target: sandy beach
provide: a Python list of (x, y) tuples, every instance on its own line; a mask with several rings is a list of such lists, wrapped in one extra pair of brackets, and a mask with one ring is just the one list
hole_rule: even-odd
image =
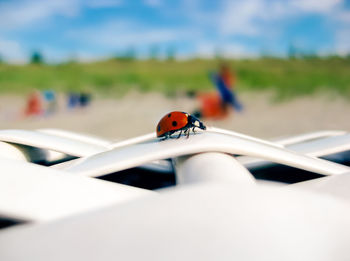
[[(198, 102), (194, 99), (183, 96), (181, 97), (169, 98), (157, 93), (144, 94), (133, 92), (120, 99), (94, 99), (91, 105), (86, 109), (68, 110), (64, 108), (62, 99), (59, 111), (54, 115), (30, 118), (26, 118), (21, 115), (25, 106), (25, 101), (24, 97), (6, 96), (0, 97), (0, 129), (23, 129), (56, 128), (92, 134), (111, 139), (123, 139), (133, 137), (155, 131), (155, 127), (161, 117), (169, 111), (176, 110), (191, 112), (199, 107)], [(242, 113), (232, 113), (226, 119), (216, 121), (204, 119), (206, 125), (219, 127), (228, 129), (262, 138), (271, 138), (327, 129), (334, 130), (350, 130), (350, 122), (348, 118), (350, 111), (350, 102), (340, 97), (327, 97), (323, 95), (298, 98), (290, 101), (277, 103), (271, 101), (271, 95), (264, 93), (242, 93), (240, 98), (245, 108)]]

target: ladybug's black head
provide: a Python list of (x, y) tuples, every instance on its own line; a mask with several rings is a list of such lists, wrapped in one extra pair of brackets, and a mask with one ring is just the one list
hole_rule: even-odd
[(203, 130), (206, 130), (206, 126), (197, 118), (191, 115), (190, 116), (189, 114), (188, 119), (189, 122), (192, 126), (197, 127)]

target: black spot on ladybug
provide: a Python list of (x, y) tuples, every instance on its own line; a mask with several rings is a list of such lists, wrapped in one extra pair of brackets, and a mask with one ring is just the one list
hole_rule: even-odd
[(158, 131), (162, 130), (161, 129), (160, 125), (158, 125)]
[(176, 127), (177, 125), (177, 123), (178, 122), (174, 121), (172, 122), (172, 126)]
[(169, 113), (168, 115), (169, 119), (171, 117), (171, 113)]

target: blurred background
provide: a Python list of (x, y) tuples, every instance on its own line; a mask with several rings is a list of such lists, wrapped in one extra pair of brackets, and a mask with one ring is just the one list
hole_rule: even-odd
[(338, 129), (349, 130), (350, 96), (350, 0), (184, 0), (180, 1), (160, 0), (29, 0), (0, 0), (0, 128), (62, 128), (68, 130), (89, 133), (109, 138), (126, 138), (154, 131), (158, 120), (170, 110), (186, 111), (200, 117), (206, 124), (225, 128), (264, 138), (284, 136), (325, 129)]

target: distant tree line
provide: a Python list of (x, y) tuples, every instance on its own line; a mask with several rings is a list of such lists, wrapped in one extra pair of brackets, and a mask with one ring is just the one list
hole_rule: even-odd
[[(332, 54), (325, 56), (320, 56), (314, 52), (309, 50), (310, 51), (294, 46), (296, 45), (291, 44), (287, 51), (287, 59), (310, 59), (325, 58), (323, 59), (331, 58), (350, 59), (350, 53), (345, 56), (340, 56), (336, 54)], [(151, 60), (166, 60), (170, 61), (175, 60), (177, 52), (175, 46), (170, 46), (164, 49), (157, 45), (153, 45), (149, 47), (148, 54), (144, 58)], [(113, 57), (120, 61), (133, 61), (141, 58), (134, 47), (128, 47), (124, 51), (120, 51)], [(29, 58), (29, 63), (36, 65), (44, 64), (45, 60), (43, 54), (38, 50), (34, 50), (31, 54)], [(284, 59), (279, 56), (276, 56), (272, 54), (268, 54), (267, 52), (262, 52), (260, 55), (261, 58), (269, 58)], [(218, 47), (215, 51), (214, 56), (215, 59), (226, 59)], [(6, 63), (6, 61), (0, 52), (0, 64)], [(75, 59), (73, 59), (69, 62), (75, 62)]]
[(42, 54), (38, 51), (34, 51), (31, 55), (30, 59), (30, 63), (33, 64), (40, 64), (44, 63), (44, 59)]
[(296, 46), (292, 44), (291, 44), (288, 49), (288, 58), (291, 59), (300, 58), (305, 59), (309, 59), (321, 57), (318, 54), (311, 50), (306, 50), (302, 48)]
[[(42, 64), (44, 63), (44, 59), (42, 53), (38, 51), (34, 51), (30, 56), (29, 63), (32, 64)], [(6, 62), (2, 55), (0, 53), (0, 64)]]
[[(149, 47), (147, 58), (151, 60), (165, 59), (166, 60), (174, 60), (176, 56), (176, 48), (172, 46), (169, 47), (164, 50), (159, 46), (157, 45), (153, 45)], [(127, 61), (131, 61), (137, 59), (139, 57), (134, 47), (130, 47), (122, 51), (121, 51), (114, 56), (118, 60)]]

